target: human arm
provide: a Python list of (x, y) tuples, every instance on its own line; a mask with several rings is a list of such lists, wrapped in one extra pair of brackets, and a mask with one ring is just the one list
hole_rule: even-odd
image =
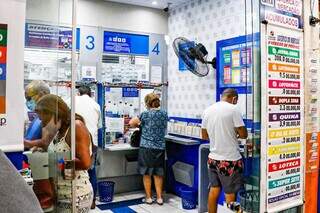
[[(76, 145), (75, 150), (76, 148), (75, 168), (77, 170), (87, 170), (90, 168), (91, 164), (90, 148), (91, 144), (90, 135), (88, 130), (84, 123), (78, 120), (77, 119), (75, 123), (76, 133)], [(68, 144), (70, 145), (71, 143), (71, 139), (70, 134), (71, 136), (70, 130), (67, 138), (69, 139)]]
[(201, 131), (201, 137), (203, 140), (207, 140), (207, 141), (209, 140), (209, 136), (207, 131), (208, 125), (208, 117), (206, 111), (205, 111), (202, 116)]
[(33, 140), (24, 140), (25, 144), (25, 147), (29, 148), (36, 147), (42, 148), (43, 150), (47, 150), (48, 147), (50, 143), (53, 139), (55, 135), (56, 134), (50, 133), (45, 127), (43, 128), (42, 129), (42, 137), (41, 139)]
[(135, 128), (139, 127), (139, 126), (141, 122), (139, 118), (137, 117), (133, 117), (135, 118), (132, 118), (129, 122), (130, 127)]
[(233, 115), (233, 120), (235, 128), (236, 133), (238, 137), (238, 138), (242, 139), (246, 139), (248, 137), (248, 133), (242, 118), (241, 113), (237, 110), (236, 109)]
[(204, 128), (200, 129), (202, 130), (201, 135), (203, 140), (209, 140), (209, 136), (207, 130)]
[(247, 130), (245, 126), (243, 126), (235, 128), (236, 132), (238, 136), (238, 138), (242, 139), (246, 139), (248, 136)]

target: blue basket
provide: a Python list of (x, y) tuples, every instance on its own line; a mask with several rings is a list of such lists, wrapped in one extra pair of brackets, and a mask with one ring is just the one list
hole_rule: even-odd
[(196, 191), (193, 189), (189, 187), (180, 187), (180, 195), (182, 199), (182, 205), (183, 209), (190, 210), (190, 209), (194, 209), (196, 208), (197, 196)]
[(113, 200), (114, 188), (115, 183), (111, 181), (102, 181), (98, 183), (98, 187), (99, 193), (100, 202), (111, 202)]

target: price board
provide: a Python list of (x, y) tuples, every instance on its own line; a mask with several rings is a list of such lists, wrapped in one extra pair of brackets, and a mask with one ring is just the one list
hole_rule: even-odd
[(303, 121), (304, 104), (303, 97), (304, 90), (303, 69), (303, 33), (274, 26), (268, 26), (267, 30), (266, 51), (266, 69), (267, 73), (266, 84), (267, 99), (266, 103), (267, 109), (267, 122), (266, 139), (267, 145), (266, 149), (267, 161), (267, 212), (274, 212), (278, 210), (287, 208), (288, 204), (297, 203), (302, 203), (303, 193), (303, 183), (304, 177), (303, 168), (304, 156), (303, 152), (304, 148), (303, 141), (304, 140)]

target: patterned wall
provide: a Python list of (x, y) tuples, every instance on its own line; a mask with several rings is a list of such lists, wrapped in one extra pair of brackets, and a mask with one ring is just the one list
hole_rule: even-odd
[[(203, 43), (209, 52), (208, 59), (212, 59), (215, 55), (216, 49), (216, 41), (239, 36), (245, 34), (245, 0), (194, 0), (175, 8), (170, 11), (169, 18), (169, 35), (171, 42), (177, 37), (182, 36), (194, 41)], [(169, 116), (189, 118), (201, 118), (202, 111), (215, 102), (216, 98), (216, 76), (215, 72), (211, 67), (208, 77), (200, 78), (187, 71), (185, 72), (179, 72), (178, 67), (178, 60), (170, 44), (168, 52), (168, 79), (169, 83), (168, 94), (168, 108)]]

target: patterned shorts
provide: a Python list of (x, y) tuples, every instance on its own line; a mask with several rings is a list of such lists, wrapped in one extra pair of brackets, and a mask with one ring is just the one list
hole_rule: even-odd
[(210, 187), (222, 187), (225, 193), (230, 194), (237, 193), (242, 187), (243, 189), (243, 175), (242, 177), (243, 169), (243, 162), (241, 159), (236, 161), (221, 161), (208, 158), (208, 170)]

